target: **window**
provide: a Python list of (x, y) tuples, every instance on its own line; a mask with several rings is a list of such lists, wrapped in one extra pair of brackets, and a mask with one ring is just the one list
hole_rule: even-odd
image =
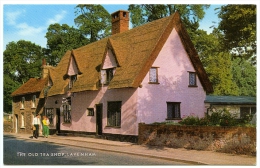
[(109, 84), (112, 79), (114, 75), (115, 69), (113, 68), (109, 68), (111, 69), (107, 69), (101, 70), (101, 84)]
[(36, 108), (36, 95), (33, 95), (32, 100), (32, 108)]
[(49, 120), (50, 125), (53, 125), (54, 111), (54, 109), (52, 108), (46, 108), (45, 111), (45, 116), (47, 116)]
[(156, 67), (152, 67), (149, 72), (149, 83), (154, 84), (158, 84), (158, 68)]
[(64, 104), (63, 107), (64, 121), (66, 123), (71, 123), (71, 105), (67, 104)]
[(167, 102), (167, 119), (181, 119), (180, 110), (180, 102)]
[(24, 128), (25, 127), (24, 122), (25, 124), (24, 119), (24, 113), (22, 111), (21, 116), (21, 128)]
[(87, 108), (88, 112), (88, 116), (94, 116), (94, 108)]
[(194, 72), (189, 72), (189, 86), (194, 87), (192, 86), (197, 86), (196, 79), (196, 73)]
[(108, 108), (107, 106), (108, 110), (107, 115), (108, 121), (107, 125), (109, 126), (120, 127), (121, 125), (121, 106), (122, 102), (120, 101), (117, 101), (113, 102), (108, 102)]
[(256, 107), (240, 107), (240, 118), (245, 118), (247, 114), (248, 115), (252, 115), (256, 113)]
[(73, 85), (77, 79), (77, 75), (74, 75), (69, 77), (70, 79), (69, 86), (70, 90), (73, 86)]
[(22, 97), (21, 100), (21, 104), (20, 108), (23, 109), (25, 108), (25, 97)]

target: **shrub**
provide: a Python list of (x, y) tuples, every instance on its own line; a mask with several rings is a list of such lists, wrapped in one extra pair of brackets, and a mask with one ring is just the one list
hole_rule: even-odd
[(189, 116), (185, 118), (181, 121), (178, 123), (185, 125), (199, 125), (199, 121), (200, 121), (199, 117), (195, 116)]
[(231, 113), (226, 109), (222, 109), (224, 110), (219, 110), (212, 112), (204, 117), (202, 118), (192, 115), (184, 118), (183, 120), (179, 122), (182, 125), (192, 125), (209, 126), (207, 125), (216, 126), (245, 126), (249, 124), (252, 119), (252, 116), (248, 115), (243, 118), (239, 120), (236, 117), (236, 116)]

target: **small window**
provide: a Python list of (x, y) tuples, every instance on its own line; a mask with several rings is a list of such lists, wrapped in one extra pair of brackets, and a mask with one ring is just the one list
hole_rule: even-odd
[(167, 102), (167, 119), (181, 119), (180, 106), (180, 102)]
[(152, 67), (149, 72), (149, 83), (154, 84), (158, 84), (158, 68), (156, 67)]
[(110, 82), (113, 78), (115, 70), (115, 68), (111, 68), (109, 69), (105, 69), (101, 70), (101, 84), (105, 84), (106, 85), (110, 83)]
[(108, 126), (119, 127), (121, 126), (121, 106), (122, 102), (120, 101), (115, 101), (113, 102), (108, 102), (108, 105), (107, 120), (108, 123), (107, 124)]
[(20, 108), (23, 109), (25, 108), (25, 97), (22, 97), (21, 100), (21, 104)]
[(36, 108), (36, 95), (33, 95), (32, 100), (32, 108)]
[(193, 87), (196, 86), (197, 86), (196, 79), (196, 73), (194, 72), (189, 72), (189, 86)]
[(70, 76), (69, 88), (71, 89), (72, 88), (74, 83), (75, 83), (77, 79), (77, 75), (72, 75), (74, 76)]
[(88, 116), (94, 116), (94, 108), (87, 108), (88, 112)]

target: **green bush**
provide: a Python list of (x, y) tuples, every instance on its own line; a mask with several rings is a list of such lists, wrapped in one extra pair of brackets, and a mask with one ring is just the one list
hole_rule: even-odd
[(185, 117), (182, 121), (178, 122), (182, 125), (193, 125), (210, 126), (208, 125), (215, 126), (248, 126), (252, 118), (252, 116), (250, 115), (248, 115), (241, 119), (237, 119), (237, 117), (229, 112), (227, 109), (223, 109), (223, 110), (214, 111), (202, 118), (200, 118), (196, 116), (193, 115)]

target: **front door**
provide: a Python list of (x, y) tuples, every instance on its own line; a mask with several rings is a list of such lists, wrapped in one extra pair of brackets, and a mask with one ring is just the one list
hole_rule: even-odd
[(60, 109), (58, 108), (56, 108), (56, 129), (57, 133), (60, 133)]
[(103, 105), (101, 104), (97, 104), (96, 107), (96, 131), (97, 135), (102, 135), (102, 114), (103, 110), (101, 109), (103, 109)]

